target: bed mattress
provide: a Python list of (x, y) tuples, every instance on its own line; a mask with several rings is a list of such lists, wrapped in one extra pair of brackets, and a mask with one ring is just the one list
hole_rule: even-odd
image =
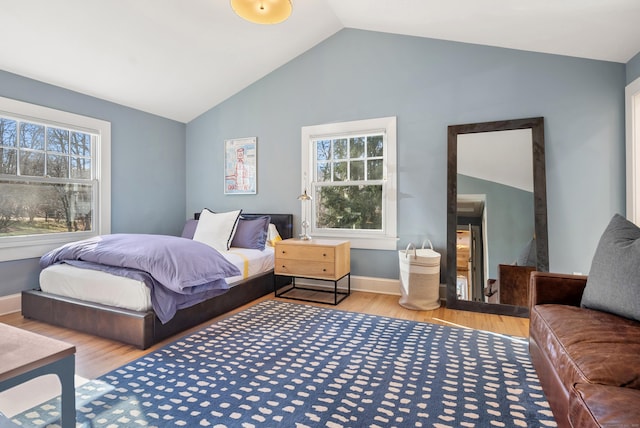
[[(44, 292), (91, 302), (137, 311), (147, 311), (152, 309), (151, 300), (149, 289), (144, 282), (99, 271), (79, 268), (66, 264), (58, 264), (47, 267), (40, 273), (40, 288)], [(222, 253), (224, 257), (240, 269), (241, 275), (226, 279), (230, 286), (235, 286), (247, 278), (262, 273), (270, 271), (274, 266), (274, 248), (266, 247), (264, 251), (242, 248), (232, 248), (227, 252)]]

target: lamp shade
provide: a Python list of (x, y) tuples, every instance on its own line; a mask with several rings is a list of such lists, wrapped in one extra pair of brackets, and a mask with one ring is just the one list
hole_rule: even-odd
[(292, 5), (290, 0), (230, 0), (231, 6), (235, 13), (244, 19), (257, 24), (276, 24), (284, 21), (292, 14)]
[(303, 193), (300, 195), (299, 195), (297, 199), (303, 201), (313, 200), (311, 199), (313, 198), (309, 195), (308, 194), (306, 188)]

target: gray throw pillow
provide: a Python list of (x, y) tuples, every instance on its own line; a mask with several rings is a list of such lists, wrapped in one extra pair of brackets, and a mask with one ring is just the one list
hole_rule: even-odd
[(581, 303), (583, 307), (600, 310), (640, 321), (640, 228), (617, 213), (612, 219), (601, 237), (594, 256)]
[(190, 220), (187, 220), (183, 228), (182, 232), (181, 237), (189, 239), (193, 239), (194, 234), (198, 224), (198, 220), (192, 219), (188, 219)]
[(262, 251), (265, 247), (270, 220), (270, 216), (259, 216), (261, 217), (249, 218), (240, 218), (238, 224), (235, 234), (231, 243), (231, 247), (254, 249)]

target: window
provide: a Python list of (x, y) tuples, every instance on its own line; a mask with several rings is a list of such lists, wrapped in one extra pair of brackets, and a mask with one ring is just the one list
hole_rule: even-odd
[(65, 243), (110, 232), (110, 126), (108, 122), (0, 97), (0, 261), (39, 257), (47, 251)]
[(384, 118), (302, 127), (302, 160), (303, 188), (308, 184), (312, 199), (310, 219), (311, 235), (321, 237), (349, 238), (352, 248), (381, 249), (396, 250), (397, 186), (396, 181), (396, 117)]

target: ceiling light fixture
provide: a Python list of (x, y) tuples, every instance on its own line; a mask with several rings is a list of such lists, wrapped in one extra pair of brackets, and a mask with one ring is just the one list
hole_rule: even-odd
[(230, 0), (231, 7), (237, 15), (248, 21), (259, 24), (277, 24), (286, 20), (292, 14), (292, 5), (291, 0)]

